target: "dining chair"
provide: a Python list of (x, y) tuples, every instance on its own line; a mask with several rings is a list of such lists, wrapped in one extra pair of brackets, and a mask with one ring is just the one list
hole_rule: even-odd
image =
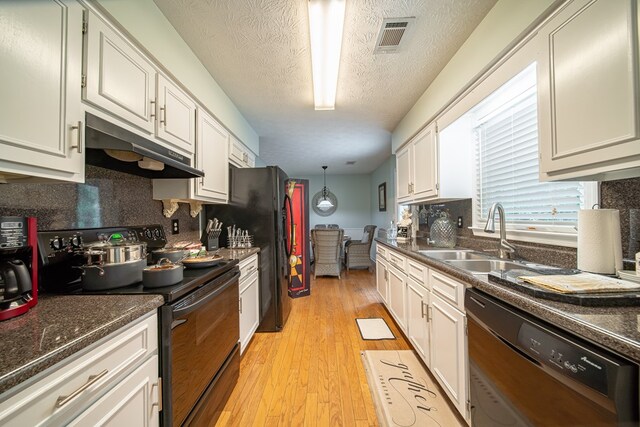
[(358, 241), (349, 240), (345, 245), (345, 262), (347, 271), (347, 275), (351, 267), (366, 267), (370, 271), (372, 265), (370, 255), (371, 246), (374, 238), (375, 230), (378, 226), (374, 225), (366, 225), (364, 228), (362, 240)]
[(341, 279), (341, 270), (342, 264), (340, 255), (344, 232), (342, 229), (313, 229), (311, 232), (312, 244), (314, 256), (314, 279), (318, 276), (327, 275), (336, 276)]

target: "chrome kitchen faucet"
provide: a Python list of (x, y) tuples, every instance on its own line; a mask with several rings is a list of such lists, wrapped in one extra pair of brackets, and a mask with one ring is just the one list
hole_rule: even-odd
[(500, 203), (494, 203), (490, 208), (488, 214), (487, 222), (485, 226), (484, 231), (488, 233), (495, 233), (495, 211), (498, 210), (500, 233), (500, 239), (498, 251), (500, 259), (508, 259), (513, 258), (516, 251), (516, 248), (506, 240), (506, 234), (505, 213), (503, 207)]

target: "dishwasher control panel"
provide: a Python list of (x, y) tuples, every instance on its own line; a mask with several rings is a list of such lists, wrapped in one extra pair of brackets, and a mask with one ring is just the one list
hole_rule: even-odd
[(577, 343), (557, 335), (553, 332), (523, 321), (520, 328), (517, 341), (518, 347), (531, 357), (541, 364), (570, 377), (608, 396), (608, 376), (611, 369), (617, 367), (616, 363), (590, 351), (582, 347)]

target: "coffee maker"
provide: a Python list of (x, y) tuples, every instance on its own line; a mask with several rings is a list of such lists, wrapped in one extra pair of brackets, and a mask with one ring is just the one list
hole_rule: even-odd
[(25, 313), (32, 307), (37, 304), (37, 270), (38, 266), (37, 255), (37, 227), (36, 218), (30, 217), (0, 216), (0, 321), (9, 319)]

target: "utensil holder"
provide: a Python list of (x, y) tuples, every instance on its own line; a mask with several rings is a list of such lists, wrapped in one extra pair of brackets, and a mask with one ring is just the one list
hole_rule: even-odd
[(244, 249), (253, 247), (254, 235), (248, 235), (246, 236), (236, 236), (228, 237), (228, 249)]
[(220, 248), (219, 243), (219, 237), (222, 230), (211, 230), (208, 234), (203, 232), (201, 239), (201, 243), (206, 247), (207, 251), (212, 251), (216, 250)]

